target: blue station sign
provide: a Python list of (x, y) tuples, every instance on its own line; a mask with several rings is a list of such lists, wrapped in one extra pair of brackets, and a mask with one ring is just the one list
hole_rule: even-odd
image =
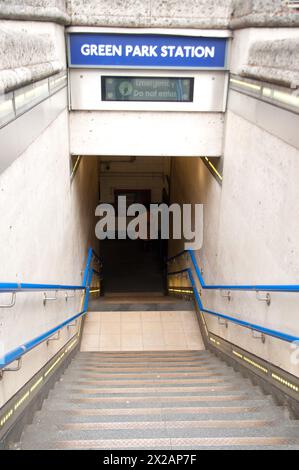
[(76, 33), (69, 33), (68, 39), (69, 67), (86, 67), (101, 68), (105, 67), (128, 68), (159, 68), (226, 69), (227, 38), (198, 37), (145, 34)]

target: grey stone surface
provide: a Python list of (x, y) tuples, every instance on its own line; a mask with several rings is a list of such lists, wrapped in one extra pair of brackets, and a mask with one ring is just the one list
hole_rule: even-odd
[[(196, 388), (185, 383), (183, 387), (175, 383), (171, 389), (163, 387), (164, 372), (173, 362), (168, 352), (157, 351), (149, 356), (146, 364), (136, 352), (132, 356), (133, 365), (138, 371), (137, 377), (142, 380), (150, 368), (154, 366), (158, 376), (153, 381), (154, 389), (147, 387), (140, 389), (130, 382), (129, 387), (118, 383), (119, 369), (126, 376), (127, 354), (121, 353), (79, 353), (76, 358), (44, 402), (42, 408), (35, 416), (32, 424), (25, 429), (20, 442), (11, 448), (17, 449), (100, 448), (109, 449), (158, 447), (177, 448), (189, 448), (209, 445), (213, 447), (244, 448), (260, 448), (282, 444), (284, 450), (292, 445), (298, 445), (299, 427), (296, 421), (291, 422), (288, 416), (281, 407), (275, 406), (271, 397), (265, 396), (259, 388), (253, 386), (250, 381), (240, 378), (231, 367), (226, 369), (230, 372), (227, 376), (218, 376), (219, 382), (210, 384), (212, 391), (204, 390), (208, 383), (201, 377), (196, 378)], [(93, 391), (80, 384), (84, 370), (80, 361), (87, 361), (91, 363), (96, 359), (100, 364), (107, 359), (111, 372), (111, 380), (108, 384), (97, 379), (97, 390)], [(177, 372), (182, 382), (185, 380), (189, 362), (195, 360), (199, 370), (209, 358), (209, 368), (213, 365), (221, 369), (223, 362), (208, 352), (182, 351), (182, 365)], [(75, 375), (72, 372), (72, 367), (79, 362)], [(223, 388), (228, 387), (225, 393)], [(101, 371), (97, 376), (101, 377)]]
[(256, 41), (251, 47), (249, 52), (248, 65), (244, 66), (240, 71), (241, 75), (279, 84), (294, 87), (299, 86), (299, 38), (291, 38), (287, 39), (284, 39), (272, 41)]
[[(56, 38), (49, 30), (51, 22), (87, 26), (154, 27), (185, 28), (242, 28), (254, 26), (299, 26), (299, 11), (287, 7), (286, 0), (187, 0), (183, 2), (178, 0), (11, 0), (0, 0), (0, 18), (12, 20), (29, 20), (20, 22), (16, 21), (0, 21), (0, 94), (38, 80), (60, 71), (64, 67), (60, 57), (56, 52)], [(244, 65), (240, 71), (242, 75), (288, 86), (297, 86), (299, 78), (298, 62), (299, 39), (283, 39), (272, 41), (257, 41), (250, 49), (248, 63)], [(47, 28), (36, 30), (33, 26), (38, 21), (48, 21)], [(18, 29), (12, 26), (19, 22)]]
[(290, 27), (299, 25), (299, 9), (293, 9), (288, 7), (287, 0), (232, 0), (232, 15), (230, 23), (230, 27), (234, 29), (257, 26), (257, 27), (268, 26), (279, 26)]
[(186, 0), (183, 2), (180, 0), (125, 0), (121, 1), (117, 0), (68, 0), (68, 11), (73, 25), (108, 26), (135, 27), (170, 27), (183, 28), (187, 27), (192, 28), (224, 28), (228, 26), (231, 9), (231, 0)]
[(0, 0), (0, 18), (5, 19), (50, 21), (65, 24), (69, 22), (69, 16), (66, 10), (66, 0)]
[(212, 28), (225, 28), (229, 26), (234, 29), (255, 26), (299, 26), (299, 10), (291, 9), (287, 6), (287, 0), (159, 0), (26, 0), (0, 0), (0, 18), (6, 19), (23, 20), (49, 21), (64, 24), (97, 26), (141, 27)]
[(16, 88), (44, 78), (62, 70), (63, 66), (62, 62), (58, 58), (54, 38), (49, 34), (39, 34), (30, 32), (30, 26), (17, 29), (12, 25), (0, 26), (0, 93), (7, 92)]

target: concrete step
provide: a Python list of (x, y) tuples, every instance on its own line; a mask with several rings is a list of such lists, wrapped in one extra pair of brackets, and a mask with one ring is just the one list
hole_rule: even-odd
[(137, 361), (132, 358), (128, 358), (121, 360), (117, 358), (113, 359), (111, 358), (107, 359), (98, 357), (100, 358), (96, 359), (80, 358), (75, 362), (71, 363), (77, 367), (89, 365), (107, 367), (111, 366), (112, 368), (123, 366), (129, 366), (133, 365), (136, 366), (145, 367), (150, 364), (157, 366), (173, 366), (180, 365), (178, 366), (193, 365), (208, 365), (206, 364), (216, 365), (221, 366), (210, 358), (203, 358), (189, 357), (179, 359), (174, 357), (170, 358), (165, 358), (161, 359), (157, 358), (150, 358), (148, 357), (140, 359)]
[(141, 300), (143, 299), (138, 300), (138, 296), (135, 296), (135, 299), (130, 298), (122, 299), (115, 297), (108, 299), (109, 298), (100, 299), (96, 299), (92, 300), (89, 304), (89, 312), (97, 311), (95, 312), (118, 311), (180, 311), (194, 311), (194, 303), (191, 301), (175, 300), (169, 301), (165, 301), (163, 297), (153, 295), (153, 301), (149, 301), (145, 302)]
[(85, 359), (70, 362), (70, 367), (78, 368), (83, 367), (104, 367), (109, 368), (110, 366), (115, 369), (121, 367), (132, 367), (147, 368), (149, 364), (155, 367), (162, 367), (169, 366), (167, 367), (177, 366), (181, 367), (191, 365), (217, 368), (219, 369), (223, 367), (227, 369), (233, 370), (224, 363), (220, 363), (214, 362), (209, 358), (200, 359), (194, 358), (190, 358), (182, 360), (179, 360), (175, 358), (165, 359), (156, 359), (146, 358), (141, 361), (135, 361), (131, 359), (120, 361), (118, 359), (112, 360), (108, 360), (99, 358), (98, 360), (89, 360), (84, 358)]
[[(83, 384), (61, 383), (56, 386), (54, 390), (60, 394), (66, 391), (69, 395), (78, 394), (90, 396), (106, 394), (118, 395), (123, 393), (125, 395), (146, 394), (154, 394), (158, 393), (171, 395), (174, 394), (186, 393), (188, 394), (193, 393), (231, 391), (247, 391), (247, 387), (241, 382), (227, 383), (205, 384), (199, 383), (195, 384), (183, 384), (181, 387), (176, 384), (172, 384), (172, 386), (153, 383), (146, 385), (125, 385), (123, 384), (119, 385), (114, 383), (113, 385), (107, 386), (101, 384), (82, 386)], [(263, 396), (261, 390), (257, 389), (253, 392), (255, 396)]]
[[(162, 357), (165, 355), (179, 354), (183, 353), (183, 355), (187, 355), (198, 354), (204, 356), (208, 356), (212, 357), (219, 361), (221, 360), (216, 356), (209, 350), (204, 350), (200, 351), (196, 350), (189, 349), (191, 350), (183, 350), (173, 348), (175, 349), (169, 350), (164, 350), (160, 351), (156, 350), (150, 351), (140, 351), (140, 355), (145, 354), (143, 355), (153, 354)], [(103, 352), (99, 351), (94, 353), (92, 352), (78, 352), (78, 357), (92, 355), (90, 356), (98, 355), (102, 356), (103, 355), (110, 356), (117, 355), (121, 357), (125, 357), (128, 355), (137, 353), (134, 351), (128, 351), (122, 352), (124, 351), (104, 351)], [(180, 312), (184, 317), (185, 313), (189, 318), (189, 313), (182, 310)], [(139, 358), (139, 354), (135, 357)], [(103, 321), (107, 321), (107, 318)], [(156, 321), (154, 320), (148, 320), (151, 321)], [(97, 312), (100, 313), (102, 312)]]
[(196, 363), (182, 364), (172, 363), (174, 364), (157, 364), (149, 363), (146, 365), (117, 365), (109, 367), (109, 365), (96, 364), (92, 365), (71, 365), (69, 370), (76, 372), (100, 372), (113, 374), (116, 373), (132, 372), (135, 373), (144, 373), (146, 374), (150, 372), (160, 373), (169, 372), (183, 373), (192, 372), (210, 371), (212, 372), (216, 370), (218, 372), (225, 371), (229, 371), (225, 368), (220, 368), (217, 364), (217, 366), (210, 365), (208, 364), (200, 365)]
[(221, 429), (228, 428), (232, 429), (245, 428), (277, 427), (279, 424), (279, 420), (252, 419), (244, 420), (230, 419), (222, 420), (216, 419), (218, 420), (208, 420), (170, 421), (166, 423), (162, 421), (135, 421), (119, 423), (111, 422), (80, 422), (74, 423), (68, 422), (64, 423), (60, 426), (60, 430), (96, 431), (101, 431), (123, 429), (136, 429), (140, 430), (151, 429), (193, 429), (212, 428)]
[(77, 371), (69, 370), (67, 375), (63, 376), (62, 380), (67, 380), (73, 383), (77, 381), (78, 383), (86, 381), (109, 382), (113, 381), (118, 384), (122, 381), (136, 381), (134, 380), (164, 382), (166, 381), (173, 382), (177, 380), (186, 381), (194, 380), (209, 383), (217, 383), (232, 379), (233, 376), (229, 373), (225, 374), (225, 371), (205, 371), (180, 373), (172, 372), (159, 372), (137, 373), (123, 372), (111, 374), (112, 373), (106, 373), (88, 371), (80, 374)]
[[(209, 381), (197, 381), (194, 383), (191, 382), (178, 384), (174, 382), (170, 384), (157, 381), (139, 381), (139, 383), (134, 383), (126, 381), (111, 381), (108, 383), (93, 383), (87, 382), (85, 385), (77, 382), (61, 382), (53, 389), (59, 392), (67, 391), (69, 393), (94, 394), (103, 393), (120, 394), (124, 389), (126, 393), (152, 393), (160, 391), (162, 393), (195, 392), (221, 390), (248, 390), (247, 386), (239, 380), (229, 381), (219, 381), (214, 382), (211, 378)], [(262, 394), (259, 389), (252, 392), (258, 394)]]
[(187, 365), (181, 364), (166, 364), (165, 362), (163, 367), (159, 367), (159, 364), (151, 363), (150, 362), (146, 365), (142, 364), (124, 364), (122, 365), (120, 364), (112, 368), (107, 365), (103, 365), (103, 367), (100, 363), (90, 364), (79, 364), (71, 363), (69, 367), (69, 371), (89, 371), (91, 370), (96, 371), (113, 373), (122, 372), (136, 372), (140, 373), (142, 372), (146, 373), (149, 369), (155, 371), (159, 370), (162, 372), (166, 372), (168, 371), (173, 372), (184, 373), (198, 371), (209, 371), (213, 372), (215, 371), (221, 373), (222, 371), (227, 373), (229, 371), (233, 373), (233, 370), (225, 364), (217, 364), (205, 362), (199, 363), (191, 363)]
[(57, 439), (67, 441), (73, 440), (114, 439), (143, 439), (168, 437), (175, 438), (252, 438), (262, 438), (266, 437), (279, 438), (296, 439), (299, 445), (299, 427), (293, 427), (262, 425), (253, 425), (249, 427), (240, 421), (238, 426), (228, 426), (227, 423), (217, 426), (202, 426), (198, 425), (186, 426), (179, 423), (177, 427), (173, 426), (169, 426), (165, 421), (156, 426), (146, 426), (143, 428), (124, 423), (119, 427), (96, 427), (91, 428), (80, 425), (75, 427), (71, 426), (66, 428), (60, 425), (56, 425), (48, 426), (47, 423), (28, 427), (23, 443), (27, 443), (36, 441), (38, 435), (38, 441), (46, 442)]
[(278, 448), (289, 449), (299, 447), (299, 423), (291, 421), (285, 408), (275, 406), (271, 397), (263, 394), (261, 390), (210, 353), (184, 352), (172, 352), (136, 353), (79, 353), (44, 402), (41, 410), (36, 413), (33, 423), (25, 429), (21, 442), (21, 449), (154, 449), (247, 448)]
[(148, 367), (133, 366), (129, 367), (111, 367), (107, 366), (107, 367), (99, 365), (95, 366), (70, 366), (70, 372), (73, 371), (77, 373), (93, 372), (98, 373), (104, 373), (112, 375), (115, 374), (123, 374), (127, 372), (132, 373), (146, 374), (151, 373), (157, 373), (174, 372), (177, 374), (181, 373), (184, 374), (191, 372), (211, 371), (216, 372), (224, 371), (225, 367), (219, 369), (219, 366), (203, 366), (197, 365), (179, 366), (181, 365), (173, 366), (165, 365), (164, 367), (159, 365), (156, 366), (152, 364), (149, 364)]
[(136, 351), (114, 352), (98, 352), (100, 351), (92, 352), (79, 352), (76, 356), (76, 361), (83, 359), (94, 360), (98, 359), (115, 360), (122, 360), (133, 359), (135, 362), (144, 360), (144, 358), (156, 359), (160, 361), (166, 359), (171, 359), (175, 358), (178, 360), (183, 360), (186, 358), (210, 359), (220, 363), (221, 361), (217, 357), (212, 355), (210, 351), (204, 350), (199, 351), (197, 350), (182, 350), (160, 351), (156, 350), (156, 351), (139, 351), (137, 356)]
[(156, 350), (154, 351), (141, 351), (136, 354), (136, 351), (129, 351), (121, 352), (117, 351), (113, 352), (101, 352), (97, 351), (93, 352), (80, 352), (76, 357), (76, 361), (84, 360), (123, 361), (132, 360), (135, 362), (147, 360), (157, 360), (159, 361), (176, 359), (178, 361), (182, 361), (190, 359), (205, 360), (210, 360), (218, 363), (222, 362), (210, 353), (204, 350), (190, 350), (162, 351)]
[(294, 439), (282, 437), (244, 437), (196, 438), (173, 438), (165, 437), (163, 438), (154, 438), (146, 439), (142, 438), (126, 439), (110, 439), (70, 440), (65, 441), (61, 440), (48, 442), (32, 442), (22, 446), (23, 450), (28, 450), (32, 449), (36, 450), (41, 449), (45, 450), (49, 449), (66, 450), (78, 449), (93, 450), (107, 449), (111, 450), (115, 449), (128, 450), (160, 450), (183, 449), (187, 450), (198, 449), (234, 449), (232, 448), (244, 449), (248, 448), (255, 449), (279, 448), (286, 449), (299, 449), (299, 439)]
[(247, 397), (256, 398), (264, 398), (265, 396), (256, 388), (248, 388), (247, 384), (236, 383), (204, 384), (194, 387), (186, 386), (161, 387), (157, 384), (153, 387), (110, 387), (105, 389), (101, 387), (66, 387), (61, 381), (55, 388), (50, 391), (49, 397), (59, 397), (67, 395), (68, 399), (81, 397), (88, 399), (92, 397), (99, 397), (103, 396), (115, 400), (120, 398), (129, 396), (138, 397), (152, 396), (153, 398), (160, 395), (165, 396), (183, 398), (188, 397), (192, 400), (192, 396), (217, 395), (219, 394), (236, 396), (242, 396), (242, 399)]
[(124, 377), (108, 378), (105, 376), (103, 379), (100, 374), (92, 375), (94, 374), (81, 376), (79, 378), (67, 375), (62, 377), (56, 385), (62, 384), (66, 385), (87, 386), (110, 387), (108, 386), (123, 387), (128, 386), (135, 387), (140, 386), (159, 385), (160, 387), (167, 386), (173, 386), (209, 384), (222, 384), (235, 382), (238, 383), (242, 381), (241, 378), (236, 377), (235, 379), (231, 379), (231, 374), (227, 375), (222, 374), (208, 374), (205, 373), (201, 374), (183, 377), (177, 373), (174, 377), (165, 377), (157, 376), (157, 374), (149, 374), (140, 378), (139, 373), (132, 376), (128, 375)]
[(132, 398), (112, 400), (107, 400), (100, 398), (79, 398), (65, 399), (61, 397), (55, 397), (55, 400), (49, 397), (44, 404), (44, 408), (54, 412), (64, 410), (78, 410), (82, 409), (99, 410), (104, 413), (106, 409), (112, 409), (116, 410), (127, 409), (139, 410), (139, 413), (151, 409), (169, 409), (184, 408), (186, 413), (188, 413), (188, 408), (200, 408), (202, 409), (212, 407), (218, 408), (235, 407), (250, 408), (252, 407), (273, 405), (272, 402), (262, 399), (249, 399), (238, 396), (232, 396), (230, 400), (228, 396), (218, 396), (210, 401), (210, 395), (200, 397), (191, 397), (191, 399), (184, 399), (184, 397), (173, 397), (173, 399), (162, 397), (157, 398), (156, 396), (151, 399), (147, 397), (137, 400)]
[(72, 383), (70, 384), (94, 383), (99, 386), (112, 385), (118, 386), (125, 385), (143, 384), (145, 387), (148, 384), (155, 384), (158, 386), (163, 386), (163, 384), (175, 385), (180, 386), (195, 383), (199, 384), (236, 383), (242, 383), (249, 388), (253, 386), (249, 379), (243, 379), (240, 374), (233, 375), (230, 371), (202, 371), (181, 373), (177, 372), (152, 371), (135, 373), (127, 372), (118, 372), (113, 374), (104, 372), (95, 371), (79, 372), (69, 368), (67, 375), (63, 375), (57, 384)]
[[(223, 401), (225, 400), (229, 402), (237, 400), (260, 399), (263, 397), (256, 395), (252, 396), (249, 392), (234, 390), (216, 390), (210, 389), (208, 390), (193, 392), (175, 392), (171, 393), (167, 392), (155, 391), (128, 393), (122, 392), (113, 394), (107, 393), (95, 393), (89, 394), (68, 392), (68, 400), (70, 400), (74, 403), (84, 403), (93, 404), (101, 406), (107, 403), (118, 403), (118, 404), (130, 402), (135, 403), (146, 403), (154, 401), (163, 403), (167, 402), (183, 403), (207, 401), (211, 402), (216, 401)], [(63, 395), (58, 391), (50, 394), (50, 397), (54, 400), (58, 399)]]
[(128, 352), (130, 351), (119, 352), (121, 351), (109, 352), (101, 352), (97, 351), (93, 352), (78, 352), (76, 356), (77, 357), (72, 360), (75, 361), (85, 358), (93, 359), (98, 358), (117, 358), (123, 360), (123, 359), (132, 358), (137, 361), (139, 360), (143, 360), (144, 357), (149, 357), (158, 358), (159, 360), (163, 360), (163, 358), (171, 358), (176, 357), (179, 359), (191, 357), (208, 358), (212, 359), (216, 362), (222, 363), (222, 361), (215, 356), (209, 351), (205, 350), (197, 351), (199, 350), (172, 350), (170, 351), (138, 351), (138, 355), (135, 351)]
[(99, 409), (92, 409), (60, 410), (56, 414), (51, 410), (43, 409), (36, 414), (33, 425), (42, 422), (46, 422), (48, 426), (69, 423), (87, 424), (105, 423), (103, 424), (116, 423), (120, 428), (124, 424), (133, 422), (166, 421), (167, 423), (178, 422), (188, 422), (197, 421), (206, 422), (212, 426), (214, 421), (229, 422), (252, 421), (285, 422), (287, 426), (293, 422), (287, 417), (286, 417), (283, 410), (276, 410), (269, 406), (258, 407), (224, 406), (222, 407), (211, 407), (207, 409), (203, 407), (173, 408), (146, 408), (134, 409), (130, 408), (110, 409), (106, 408), (104, 411)]
[(143, 421), (157, 421), (158, 418), (166, 420), (169, 422), (176, 421), (189, 421), (198, 420), (211, 422), (215, 420), (234, 420), (239, 421), (241, 416), (243, 420), (268, 420), (272, 421), (279, 420), (283, 420), (287, 424), (293, 423), (285, 412), (283, 408), (274, 408), (268, 404), (267, 405), (254, 407), (238, 406), (211, 407), (207, 409), (203, 407), (150, 408), (140, 408), (135, 410), (131, 408), (106, 408), (104, 412), (99, 409), (81, 409), (75, 410), (71, 409), (60, 410), (58, 414), (53, 414), (52, 411), (44, 407), (36, 413), (34, 420), (36, 423), (46, 420), (50, 423), (64, 423), (68, 422), (81, 423), (101, 423), (118, 422), (120, 425), (122, 422)]

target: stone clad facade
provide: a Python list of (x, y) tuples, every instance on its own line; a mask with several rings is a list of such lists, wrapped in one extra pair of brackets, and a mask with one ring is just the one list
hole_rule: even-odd
[[(37, 2), (32, 0), (13, 0), (9, 2), (0, 0), (0, 92), (7, 92), (13, 89), (41, 79), (63, 70), (65, 66), (65, 54), (62, 50), (60, 27), (73, 26), (123, 27), (144, 28), (225, 29), (232, 29), (236, 32), (249, 28), (261, 29), (265, 27), (283, 31), (287, 28), (299, 26), (299, 9), (288, 7), (288, 0), (189, 0), (182, 2), (178, 0), (126, 0), (121, 2), (116, 0), (41, 0)], [(251, 41), (246, 61), (238, 68), (238, 73), (250, 77), (293, 86), (298, 82), (297, 58), (298, 44), (298, 37), (286, 37), (285, 32), (268, 41), (258, 39), (258, 30), (257, 37)]]

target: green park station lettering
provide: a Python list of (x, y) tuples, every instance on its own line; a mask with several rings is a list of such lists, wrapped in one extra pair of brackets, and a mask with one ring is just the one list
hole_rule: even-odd
[(184, 46), (166, 45), (159, 46), (157, 45), (133, 45), (129, 44), (125, 45), (99, 44), (90, 44), (86, 43), (81, 46), (81, 53), (85, 56), (101, 56), (105, 57), (109, 56), (116, 57), (122, 57), (123, 55), (127, 57), (159, 57), (166, 58), (170, 57), (193, 58), (205, 58), (209, 57), (213, 58), (215, 55), (215, 46), (192, 46), (188, 45)]
[(148, 34), (78, 33), (74, 32), (68, 35), (69, 50), (69, 63), (71, 67), (119, 67), (124, 68), (128, 67), (157, 68), (169, 68), (220, 69), (226, 69), (227, 43), (227, 37), (188, 36), (178, 35)]

